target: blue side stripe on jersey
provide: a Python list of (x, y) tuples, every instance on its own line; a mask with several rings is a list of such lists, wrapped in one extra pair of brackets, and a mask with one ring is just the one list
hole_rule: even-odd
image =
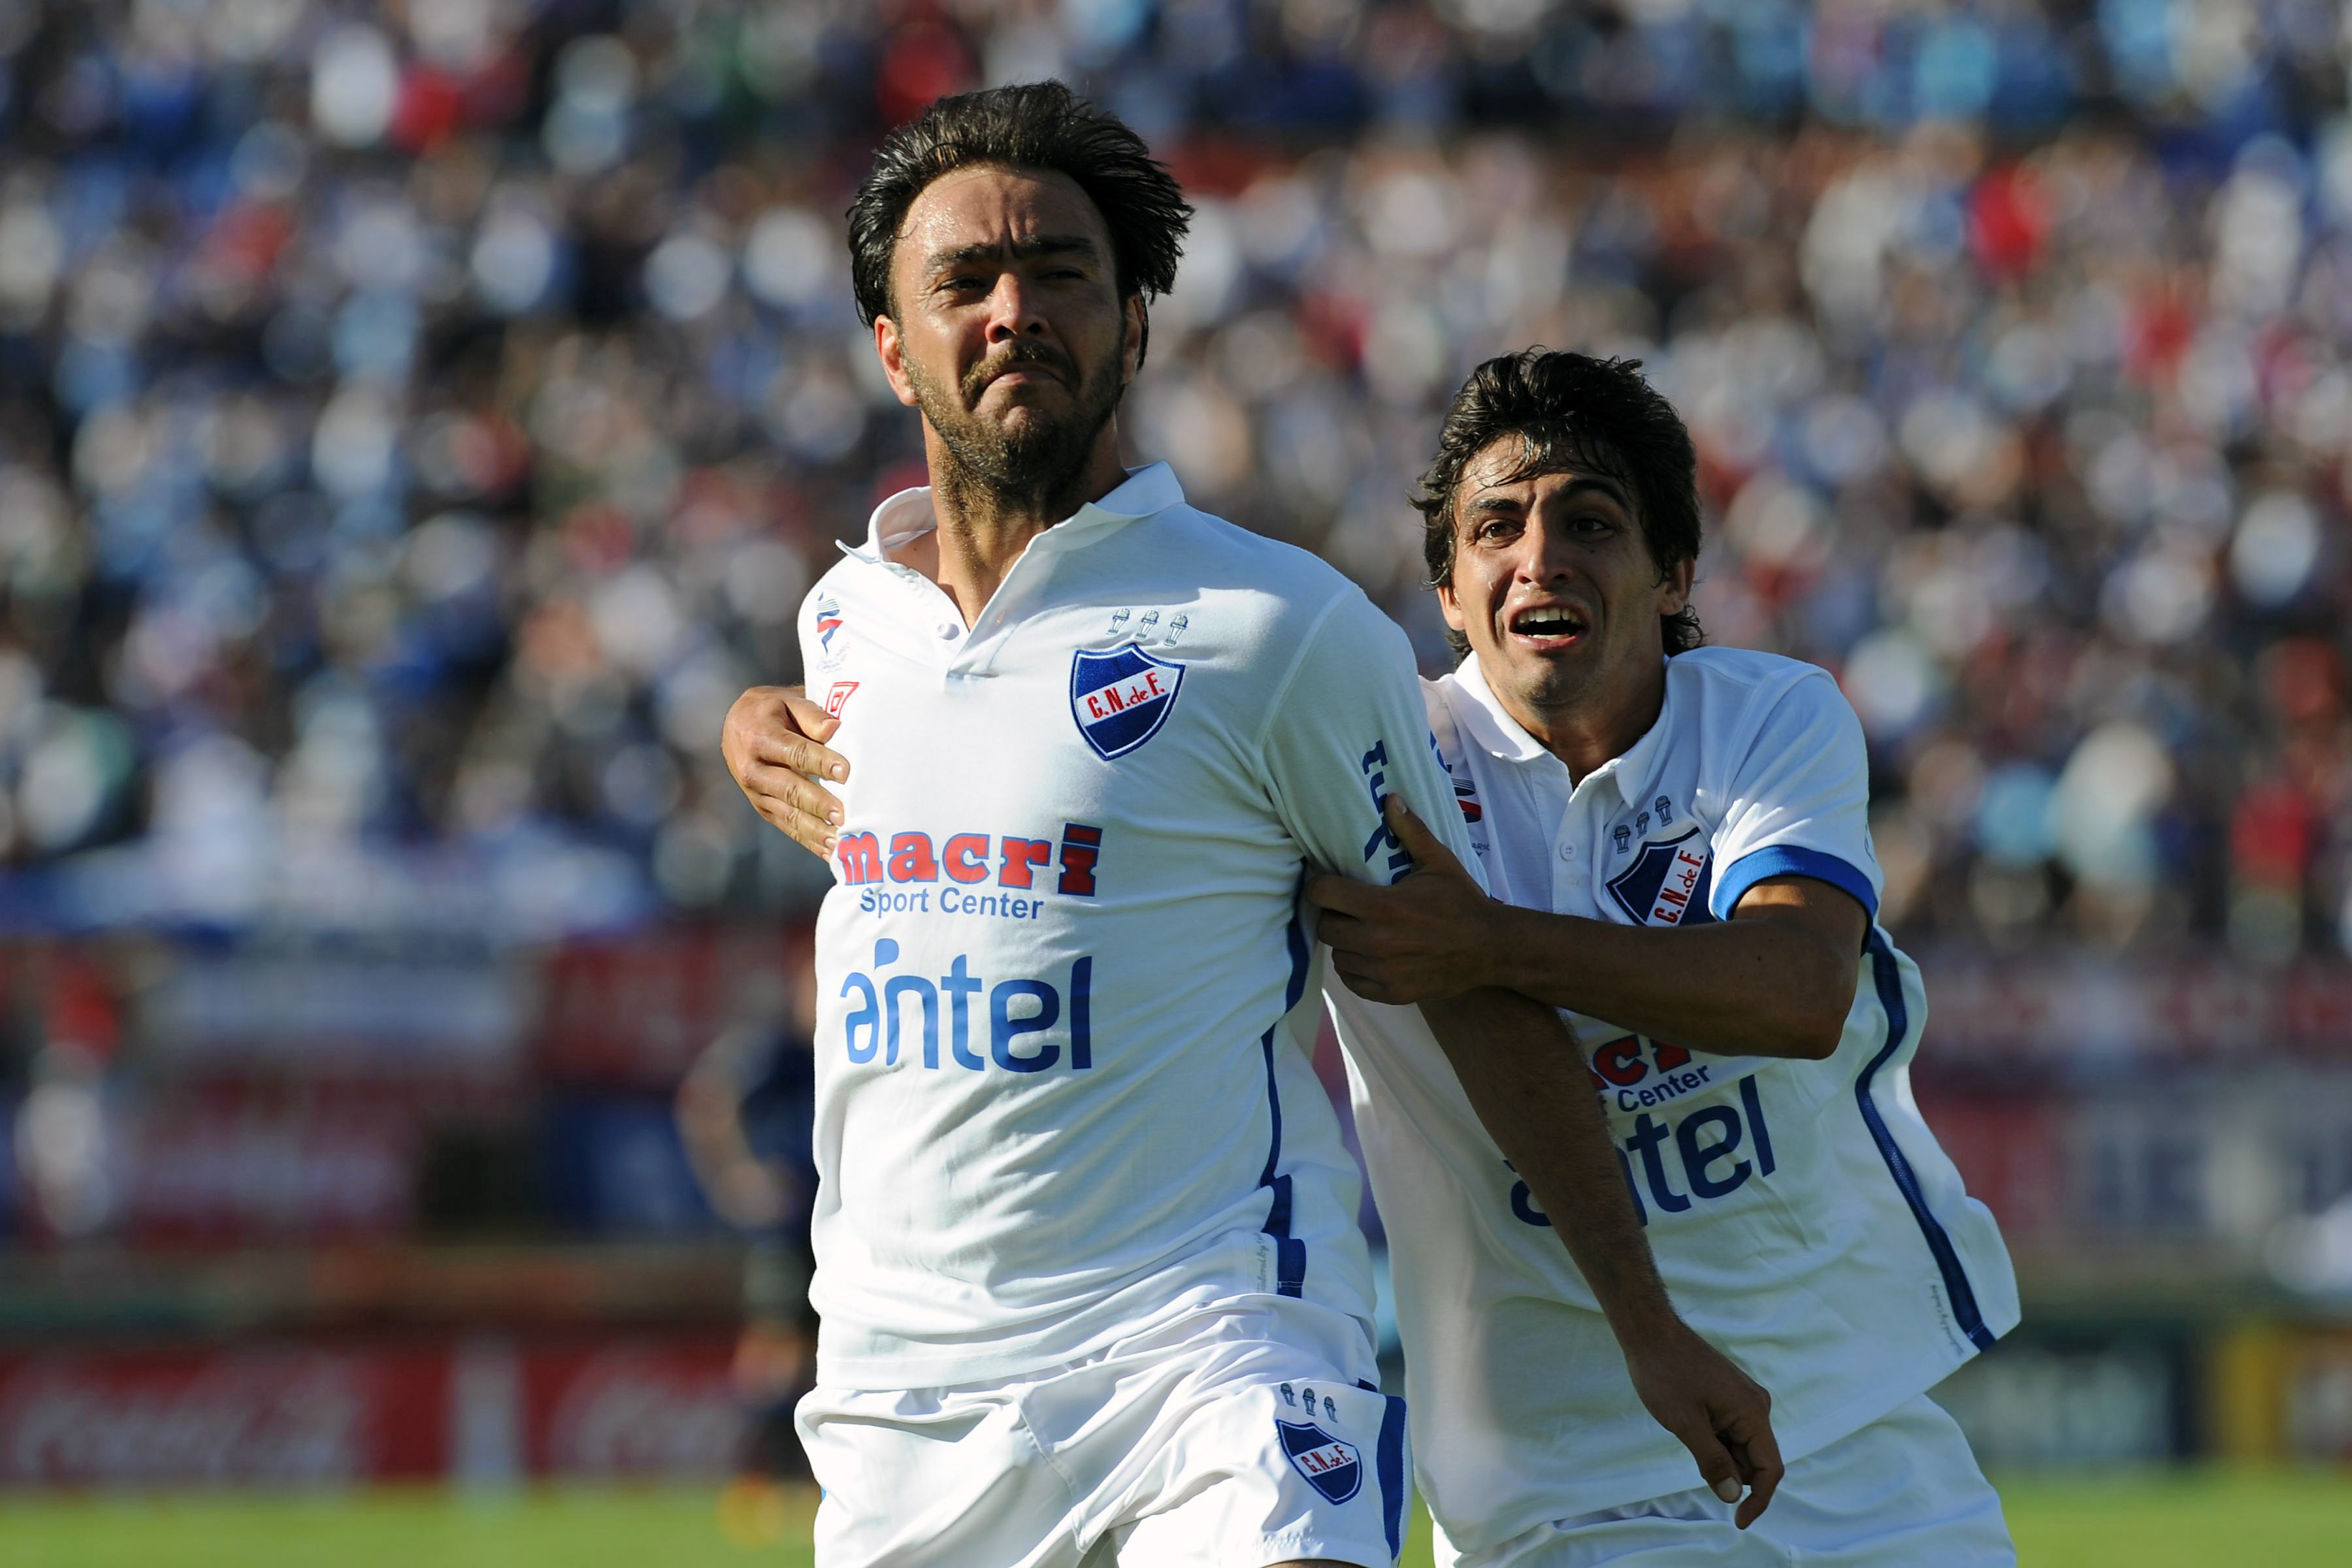
[(1287, 925), (1286, 939), (1291, 968), (1286, 989), (1285, 1014), (1296, 1008), (1303, 998), (1311, 953), (1304, 925), (1295, 905), (1293, 916)]
[(1406, 1410), (1404, 1399), (1388, 1395), (1377, 1447), (1377, 1474), (1382, 1495), (1387, 1542), (1391, 1560), (1402, 1554), (1404, 1498), (1404, 1445), (1406, 1427)]
[(1874, 926), (1867, 945), (1878, 996), (1888, 1021), (1887, 1043), (1858, 1075), (1855, 1090), (1861, 1114), (1898, 1188), (1911, 1210), (1939, 1269), (1958, 1328), (1979, 1351), (1990, 1349), (1996, 1338), (1986, 1326), (1975, 1293), (1947, 1230), (1930, 1210), (1915, 1173), (1872, 1098), (1871, 1089), (1876, 1073), (1906, 1040), (1909, 1023), (1902, 992), (1900, 972), (1885, 934)]
[(1282, 1117), (1276, 1078), (1276, 1058), (1277, 1026), (1262, 1036), (1261, 1043), (1265, 1061), (1272, 1130), (1270, 1150), (1260, 1184), (1271, 1190), (1269, 1211), (1262, 1230), (1276, 1240), (1276, 1293), (1295, 1298), (1302, 1296), (1307, 1262), (1307, 1245), (1290, 1235), (1292, 1221), (1292, 1177), (1277, 1171), (1281, 1152)]
[[(1282, 1117), (1276, 1073), (1276, 1037), (1282, 1023), (1278, 1020), (1260, 1039), (1265, 1058), (1271, 1126), (1270, 1148), (1260, 1183), (1271, 1191), (1268, 1215), (1262, 1230), (1276, 1242), (1276, 1293), (1294, 1298), (1302, 1297), (1307, 1261), (1307, 1244), (1290, 1235), (1292, 1221), (1292, 1177), (1279, 1172), (1282, 1141)], [(1303, 996), (1310, 952), (1301, 921), (1295, 908), (1286, 936), (1292, 968), (1286, 988), (1285, 1016), (1297, 1006)]]

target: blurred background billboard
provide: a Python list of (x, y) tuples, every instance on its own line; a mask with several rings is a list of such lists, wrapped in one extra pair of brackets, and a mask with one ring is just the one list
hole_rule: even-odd
[(1199, 208), (1123, 426), (1135, 458), (1170, 458), (1201, 504), (1325, 555), (1446, 663), (1408, 497), (1449, 391), (1478, 359), (1532, 342), (1639, 357), (1692, 426), (1708, 514), (1696, 605), (1712, 640), (1805, 658), (1834, 671), (1869, 734), (1885, 920), (1928, 978), (1917, 1096), (2020, 1257), (2027, 1325), (1942, 1391), (1993, 1467), (2127, 1468), (2199, 1459), (2352, 1460), (2352, 126), (2347, 14), (2317, 0), (789, 0), (0, 1), (0, 1489), (724, 1477), (743, 1461), (742, 1236), (674, 1104), (692, 1064), (731, 1029), (772, 1036), (769, 1080), (788, 1083), (820, 867), (757, 820), (719, 763), (719, 719), (742, 686), (798, 678), (793, 618), (806, 585), (922, 458), (851, 307), (842, 211), (879, 134), (943, 91), (1061, 76), (1142, 130)]

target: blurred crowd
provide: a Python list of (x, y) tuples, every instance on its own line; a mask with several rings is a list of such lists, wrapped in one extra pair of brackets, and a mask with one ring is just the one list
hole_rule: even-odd
[(882, 383), (850, 301), (840, 215), (879, 132), (944, 90), (1059, 74), (1131, 120), (1178, 172), (1199, 207), (1179, 288), (1154, 308), (1150, 362), (1126, 411), (1134, 459), (1171, 458), (1197, 501), (1324, 552), (1412, 628), (1433, 670), (1445, 662), (1408, 499), (1447, 394), (1479, 358), (1531, 342), (1639, 357), (1693, 426), (1710, 511), (1698, 606), (1711, 640), (1816, 659), (1839, 674), (1872, 738), (1888, 921), (1905, 933), (1973, 942), (2221, 943), (2263, 963), (2352, 942), (2352, 746), (2347, 737), (2347, 445), (2352, 445), (2352, 44), (2331, 5), (1721, 0), (415, 0), (376, 6), (291, 0), (0, 1), (0, 841), (10, 919), (240, 919), (305, 909), (356, 921), (499, 891), (557, 925), (583, 911), (773, 906), (810, 885), (725, 778), (719, 718), (742, 685), (798, 676), (793, 617), (806, 586), (883, 493), (921, 479), (918, 428)]

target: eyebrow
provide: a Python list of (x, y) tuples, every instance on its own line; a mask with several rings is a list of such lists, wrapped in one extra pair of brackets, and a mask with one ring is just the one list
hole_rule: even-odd
[(931, 253), (926, 259), (925, 268), (928, 273), (1008, 254), (1015, 259), (1026, 260), (1044, 256), (1077, 253), (1090, 259), (1099, 259), (1099, 250), (1090, 237), (1074, 235), (1040, 235), (1015, 240), (1009, 247), (991, 242), (945, 248)]
[[(1595, 492), (1614, 502), (1622, 510), (1631, 510), (1631, 500), (1623, 487), (1605, 475), (1585, 475), (1575, 478), (1567, 488), (1561, 499), (1573, 499), (1587, 492)], [(1489, 492), (1469, 502), (1462, 510), (1465, 515), (1507, 512), (1523, 510), (1522, 503), (1516, 499)]]

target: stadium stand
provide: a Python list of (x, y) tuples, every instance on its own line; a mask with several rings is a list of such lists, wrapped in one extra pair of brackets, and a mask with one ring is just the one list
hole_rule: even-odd
[[(1171, 458), (1202, 504), (1325, 553), (1409, 627), (1433, 669), (1445, 659), (1408, 497), (1444, 398), (1471, 363), (1530, 342), (1639, 357), (1692, 424), (1710, 514), (1697, 608), (1713, 640), (1796, 654), (1834, 670), (1869, 731), (1888, 921), (1923, 958), (1954, 1049), (1921, 1067), (1955, 1151), (2087, 1329), (2063, 1344), (2146, 1391), (2100, 1416), (2132, 1457), (2212, 1450), (2204, 1321), (2188, 1310), (2137, 1339), (2103, 1329), (2102, 1247), (2156, 1246), (2124, 1276), (2192, 1298), (2221, 1276), (2352, 1288), (2352, 1222), (2320, 1218), (2351, 1189), (2352, 738), (2344, 619), (2352, 582), (2352, 132), (2340, 19), (2318, 4), (1792, 5), (1778, 0), (1062, 0), (791, 3), (176, 0), (86, 7), (0, 0), (0, 1295), (26, 1333), (75, 1321), (239, 1331), (538, 1319), (559, 1300), (604, 1325), (722, 1311), (702, 1204), (659, 1099), (784, 953), (824, 874), (756, 820), (718, 758), (719, 715), (744, 684), (797, 678), (792, 619), (806, 584), (921, 457), (851, 308), (841, 214), (878, 131), (959, 87), (1061, 75), (1145, 130), (1199, 205), (1190, 251), (1127, 412), (1135, 457)], [(413, 1238), (602, 1242), (497, 1273), (289, 1264), (279, 1248)], [(2054, 1406), (2013, 1401), (2013, 1454), (2033, 1455)], [(493, 1412), (516, 1363), (461, 1356)], [(2308, 1447), (2352, 1452), (2343, 1401)], [(2352, 1344), (2310, 1363), (2352, 1389)], [(136, 1244), (75, 1263), (78, 1238)], [(2182, 1114), (2175, 1083), (2220, 1086)]]

